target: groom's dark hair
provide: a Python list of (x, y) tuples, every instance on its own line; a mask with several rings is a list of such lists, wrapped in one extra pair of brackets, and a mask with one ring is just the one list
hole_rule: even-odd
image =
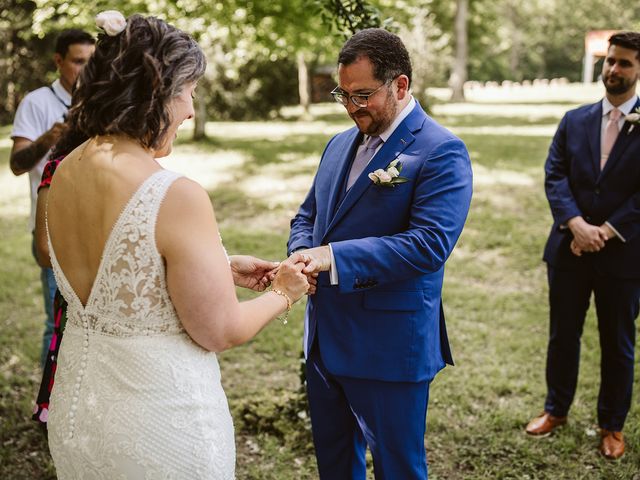
[(640, 32), (626, 31), (624, 32), (620, 32), (613, 35), (609, 38), (609, 45), (614, 45), (636, 51), (636, 56), (640, 61)]
[(391, 81), (400, 75), (406, 75), (411, 85), (412, 68), (409, 54), (401, 39), (396, 35), (381, 28), (370, 28), (359, 31), (344, 44), (338, 58), (338, 63), (346, 66), (352, 64), (362, 57), (367, 57), (373, 65), (375, 78), (383, 82)]

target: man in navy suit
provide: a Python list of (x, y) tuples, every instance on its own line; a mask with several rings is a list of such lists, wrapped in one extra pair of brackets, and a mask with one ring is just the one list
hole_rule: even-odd
[(307, 357), (307, 382), (314, 441), (321, 479), (366, 479), (365, 453), (367, 445), (371, 449), (376, 479), (427, 479), (427, 466), (424, 443), (429, 384), (439, 370), (452, 361), (445, 328), (441, 294), (445, 264), (463, 228), (471, 200), (472, 173), (468, 154), (463, 142), (430, 118), (410, 94), (411, 64), (407, 50), (398, 37), (382, 29), (367, 29), (356, 34), (344, 44), (338, 59), (339, 84), (332, 94), (344, 107), (357, 126), (333, 137), (324, 150), (313, 185), (291, 224), (288, 252), (303, 250), (310, 258), (306, 272), (319, 271), (317, 292), (309, 298), (305, 323), (305, 353)]
[(601, 431), (600, 451), (606, 458), (617, 459), (624, 453), (623, 425), (631, 403), (634, 364), (635, 320), (639, 312), (640, 284), (640, 125), (632, 112), (640, 107), (635, 87), (640, 77), (640, 32), (622, 32), (611, 36), (602, 72), (606, 93), (604, 100), (568, 112), (562, 120), (551, 145), (545, 167), (545, 188), (554, 221), (543, 255), (548, 267), (550, 314), (550, 330), (546, 374), (548, 391), (543, 413), (528, 424), (526, 430), (531, 435), (548, 435), (558, 426), (564, 424), (576, 389), (580, 351), (580, 339), (592, 291), (595, 301), (601, 348), (601, 382), (598, 403), (598, 421)]

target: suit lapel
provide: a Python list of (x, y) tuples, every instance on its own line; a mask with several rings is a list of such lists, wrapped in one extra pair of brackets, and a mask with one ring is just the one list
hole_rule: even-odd
[(585, 118), (585, 123), (586, 133), (591, 153), (591, 157), (593, 172), (596, 179), (600, 174), (601, 148), (601, 133), (602, 111), (602, 102), (598, 102), (591, 107)]
[(338, 161), (335, 166), (335, 172), (338, 174), (333, 177), (333, 181), (329, 193), (329, 201), (326, 215), (325, 232), (334, 217), (337, 207), (337, 203), (342, 197), (342, 193), (341, 189), (344, 188), (346, 176), (347, 176), (356, 150), (362, 141), (363, 135), (355, 127), (345, 139), (343, 145), (338, 147), (338, 151), (344, 152), (344, 154)]
[[(390, 162), (397, 158), (415, 139), (413, 132), (421, 128), (426, 115), (417, 103), (415, 108), (407, 117), (395, 130), (372, 159), (365, 169), (344, 197), (332, 219), (326, 229), (324, 236), (326, 236), (335, 225), (341, 220), (357, 201), (369, 188), (373, 188), (373, 184), (367, 174), (377, 169), (386, 169)], [(339, 191), (335, 191), (332, 195), (332, 205), (335, 209), (336, 202), (339, 197)], [(338, 186), (343, 186), (345, 182), (341, 181)], [(341, 176), (344, 181), (345, 171)]]
[[(631, 142), (638, 134), (637, 129), (638, 126), (634, 126), (634, 130), (630, 132), (631, 124), (630, 122), (625, 122), (613, 146), (608, 159), (601, 174), (601, 177), (607, 174), (607, 172), (611, 170), (619, 160)], [(640, 100), (638, 100), (632, 110), (632, 111), (640, 105)]]

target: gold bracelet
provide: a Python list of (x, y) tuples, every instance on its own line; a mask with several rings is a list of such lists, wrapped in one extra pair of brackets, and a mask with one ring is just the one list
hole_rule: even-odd
[(271, 287), (271, 291), (285, 298), (285, 299), (287, 303), (287, 309), (283, 318), (282, 321), (285, 326), (288, 322), (288, 318), (289, 312), (291, 310), (292, 304), (290, 297), (284, 292), (278, 289), (272, 288)]

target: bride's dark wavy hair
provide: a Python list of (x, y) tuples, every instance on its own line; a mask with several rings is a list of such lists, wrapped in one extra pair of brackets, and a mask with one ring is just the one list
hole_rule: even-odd
[(180, 94), (186, 84), (196, 81), (204, 74), (206, 62), (203, 52), (194, 40), (189, 35), (158, 18), (150, 16), (133, 15), (127, 19), (126, 28), (114, 37), (103, 33), (98, 36), (95, 53), (81, 72), (73, 94), (73, 106), (69, 113), (69, 123), (75, 126), (87, 137), (109, 134), (124, 134), (137, 140), (146, 148), (156, 149), (164, 143), (164, 138), (171, 121), (169, 103), (172, 98)]

